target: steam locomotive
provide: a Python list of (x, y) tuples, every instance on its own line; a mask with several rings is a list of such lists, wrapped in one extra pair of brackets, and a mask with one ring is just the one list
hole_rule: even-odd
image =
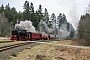
[(12, 41), (19, 41), (32, 40), (43, 40), (41, 39), (45, 40), (58, 39), (61, 37), (58, 35), (47, 34), (43, 34), (37, 33), (29, 32), (26, 30), (13, 29), (12, 31), (11, 38)]

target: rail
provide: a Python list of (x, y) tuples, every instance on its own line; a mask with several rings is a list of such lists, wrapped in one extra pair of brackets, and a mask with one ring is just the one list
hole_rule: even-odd
[(10, 49), (18, 47), (29, 44), (34, 43), (36, 42), (24, 42), (26, 43), (22, 43), (10, 45), (6, 46), (0, 47), (0, 52)]

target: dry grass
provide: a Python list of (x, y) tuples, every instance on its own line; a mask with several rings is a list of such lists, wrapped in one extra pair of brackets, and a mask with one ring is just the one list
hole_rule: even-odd
[(19, 52), (17, 56), (18, 57), (13, 57), (9, 60), (90, 60), (90, 50), (88, 49), (74, 48), (70, 47), (56, 46), (52, 44), (40, 44), (40, 45), (33, 47), (29, 47), (22, 52)]
[(58, 41), (57, 43), (62, 44), (74, 45), (78, 45), (79, 44), (75, 41), (71, 40), (60, 40), (62, 41)]
[(74, 45), (81, 46), (86, 46), (87, 44), (88, 43), (84, 40), (60, 40), (62, 41), (58, 41), (57, 43), (62, 44)]
[(0, 41), (9, 40), (10, 40), (10, 37), (0, 37)]

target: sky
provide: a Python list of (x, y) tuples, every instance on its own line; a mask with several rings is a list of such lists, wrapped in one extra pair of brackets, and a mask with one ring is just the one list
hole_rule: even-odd
[[(80, 19), (80, 16), (86, 13), (85, 12), (86, 7), (88, 7), (88, 5), (90, 2), (90, 0), (27, 0), (28, 1), (31, 3), (32, 2), (34, 6), (34, 8), (36, 11), (41, 3), (43, 9), (43, 11), (46, 7), (49, 13), (50, 16), (52, 13), (55, 13), (56, 16), (60, 15), (58, 14), (60, 13), (64, 14), (63, 13), (66, 15), (67, 21), (71, 23), (75, 29), (77, 29), (78, 23)], [(3, 4), (5, 7), (9, 2), (10, 6), (11, 7), (15, 7), (17, 11), (23, 11), (23, 5), (26, 0), (5, 0), (0, 0), (0, 6)]]

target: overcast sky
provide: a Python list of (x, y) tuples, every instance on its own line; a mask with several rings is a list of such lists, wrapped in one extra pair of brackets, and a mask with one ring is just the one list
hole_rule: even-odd
[[(43, 11), (46, 7), (49, 13), (50, 16), (52, 13), (55, 13), (56, 17), (57, 15), (58, 17), (59, 13), (64, 13), (66, 16), (68, 22), (72, 23), (72, 24), (74, 27), (75, 29), (77, 26), (78, 22), (80, 18), (80, 14), (81, 15), (85, 13), (86, 6), (87, 7), (90, 2), (90, 0), (27, 0), (28, 1), (32, 2), (34, 5), (35, 10), (39, 8), (37, 7), (41, 4), (43, 9)], [(4, 6), (9, 3), (12, 8), (14, 6), (15, 7), (17, 11), (23, 11), (23, 7), (22, 7), (24, 3), (26, 0), (6, 0), (0, 0), (0, 7), (3, 3), (4, 5)]]

